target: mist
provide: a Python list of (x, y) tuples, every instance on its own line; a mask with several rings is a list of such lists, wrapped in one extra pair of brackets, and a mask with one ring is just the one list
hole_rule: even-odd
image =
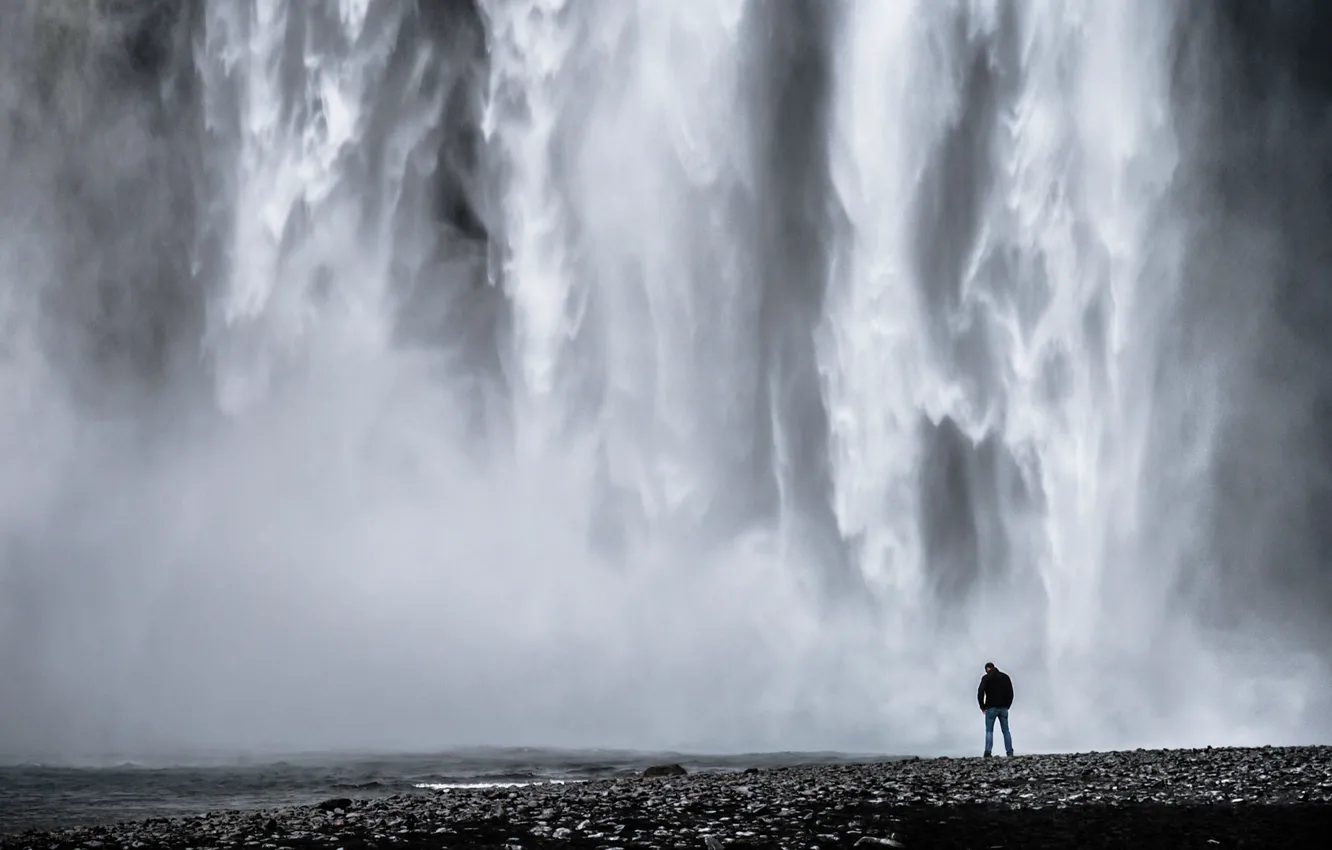
[(1332, 294), (1327, 290), (1332, 75), (1315, 56), (1332, 22), (1316, 3), (990, 2), (351, 2), (23, 0), (0, 9), (0, 664), (0, 755), (15, 759), (507, 745), (956, 753), (976, 747), (975, 684), (987, 659), (1014, 675), (1018, 751), (1323, 741), (1328, 735), (1332, 442)]

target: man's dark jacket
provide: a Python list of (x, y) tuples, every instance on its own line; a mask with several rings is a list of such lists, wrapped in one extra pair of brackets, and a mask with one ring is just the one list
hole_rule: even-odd
[(977, 693), (978, 701), (982, 709), (991, 708), (1011, 708), (1014, 696), (1012, 681), (1009, 676), (998, 669), (994, 668), (987, 672), (981, 679)]

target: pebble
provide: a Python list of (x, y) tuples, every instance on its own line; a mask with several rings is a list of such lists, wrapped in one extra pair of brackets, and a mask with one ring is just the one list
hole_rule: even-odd
[(1145, 841), (1172, 846), (1320, 846), (1332, 829), (1332, 747), (1296, 747), (1044, 755), (988, 759), (937, 758), (862, 765), (809, 766), (729, 773), (701, 773), (665, 778), (622, 778), (514, 789), (450, 789), (367, 799), (336, 798), (311, 806), (268, 811), (233, 811), (0, 837), (0, 848), (147, 850), (170, 847), (283, 849), (288, 848), (509, 848), (682, 847), (719, 849), (755, 847), (1115, 847)]

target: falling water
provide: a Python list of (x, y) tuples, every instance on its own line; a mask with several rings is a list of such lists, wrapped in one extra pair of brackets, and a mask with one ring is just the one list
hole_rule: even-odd
[(958, 752), (975, 749), (973, 691), (982, 661), (994, 659), (1016, 678), (1021, 749), (1302, 741), (1326, 735), (1328, 546), (1318, 529), (1332, 465), (1320, 422), (1328, 392), (1315, 245), (1329, 223), (1309, 179), (1332, 160), (1315, 140), (1316, 86), (1272, 56), (1261, 80), (1240, 59), (1291, 21), (1184, 3), (943, 0), (760, 3), (753, 0), (575, 3), (568, 0), (88, 2), (24, 2), (0, 13), (0, 399), (0, 750), (25, 754), (364, 746), (420, 748), (469, 743)]

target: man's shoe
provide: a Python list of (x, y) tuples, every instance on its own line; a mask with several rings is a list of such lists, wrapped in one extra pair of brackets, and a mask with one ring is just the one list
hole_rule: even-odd
[(993, 755), (989, 752), (985, 752), (983, 755), (984, 758), (989, 758)]

